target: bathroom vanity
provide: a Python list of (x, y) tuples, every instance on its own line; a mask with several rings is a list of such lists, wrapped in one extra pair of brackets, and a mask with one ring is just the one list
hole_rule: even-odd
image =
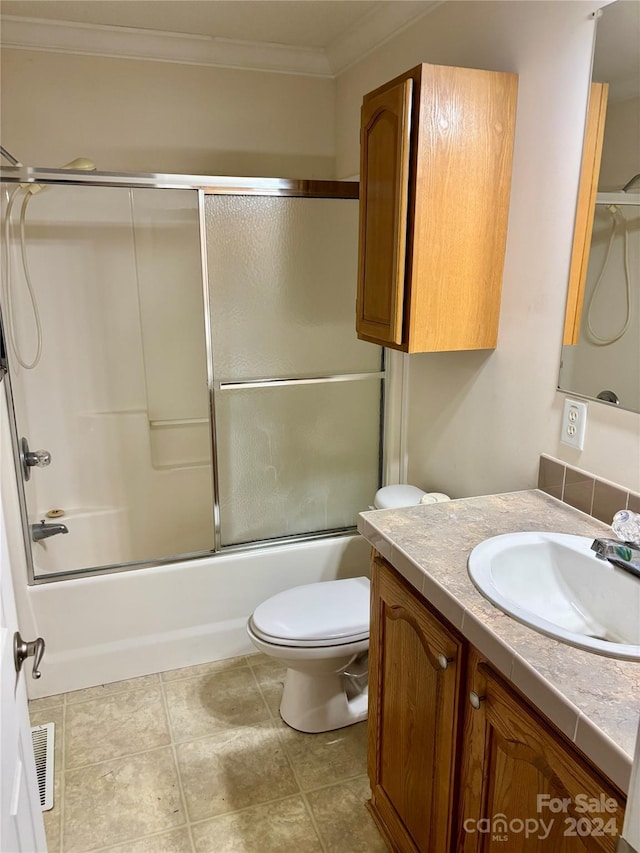
[(370, 657), (368, 766), (372, 792), (369, 808), (392, 850), (431, 853), (486, 851), (614, 851), (622, 823), (640, 709), (640, 663), (598, 656), (544, 636), (499, 611), (476, 590), (467, 573), (467, 555), (482, 540), (504, 533), (531, 530), (559, 531), (592, 537), (607, 535), (607, 526), (536, 490), (361, 514), (360, 531), (373, 547)]

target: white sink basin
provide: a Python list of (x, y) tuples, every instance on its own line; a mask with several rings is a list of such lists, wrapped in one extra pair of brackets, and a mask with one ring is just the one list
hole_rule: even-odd
[(486, 598), (510, 616), (538, 631), (564, 642), (605, 656), (640, 661), (640, 579), (598, 558), (590, 548), (593, 539), (572, 535), (538, 532), (523, 532), (489, 538), (475, 547), (469, 556), (468, 571), (473, 583)]

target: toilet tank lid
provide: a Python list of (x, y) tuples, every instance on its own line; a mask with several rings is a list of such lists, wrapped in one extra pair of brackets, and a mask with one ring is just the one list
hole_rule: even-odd
[(292, 588), (272, 596), (257, 607), (252, 618), (253, 624), (261, 634), (287, 641), (338, 640), (343, 638), (346, 642), (369, 636), (369, 604), (370, 582), (365, 576), (310, 584)]
[(374, 500), (374, 508), (379, 509), (398, 508), (418, 505), (427, 492), (412, 485), (404, 484), (384, 486), (377, 491)]

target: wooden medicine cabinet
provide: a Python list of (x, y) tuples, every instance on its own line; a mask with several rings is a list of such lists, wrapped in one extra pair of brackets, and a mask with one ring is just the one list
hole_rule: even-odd
[(497, 338), (508, 213), (517, 89), (517, 74), (422, 64), (366, 95), (362, 107), (361, 138), (361, 173), (357, 331), (359, 338), (409, 353), (494, 348)]

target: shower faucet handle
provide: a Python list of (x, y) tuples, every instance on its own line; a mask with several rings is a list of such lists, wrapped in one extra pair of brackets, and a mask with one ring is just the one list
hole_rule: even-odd
[(30, 451), (27, 439), (23, 437), (20, 443), (20, 456), (24, 478), (27, 482), (31, 476), (30, 468), (35, 467), (42, 468), (50, 465), (52, 458), (49, 451), (42, 449), (34, 451)]
[(49, 451), (41, 449), (25, 454), (25, 462), (28, 466), (41, 468), (46, 467), (51, 463), (51, 455)]

